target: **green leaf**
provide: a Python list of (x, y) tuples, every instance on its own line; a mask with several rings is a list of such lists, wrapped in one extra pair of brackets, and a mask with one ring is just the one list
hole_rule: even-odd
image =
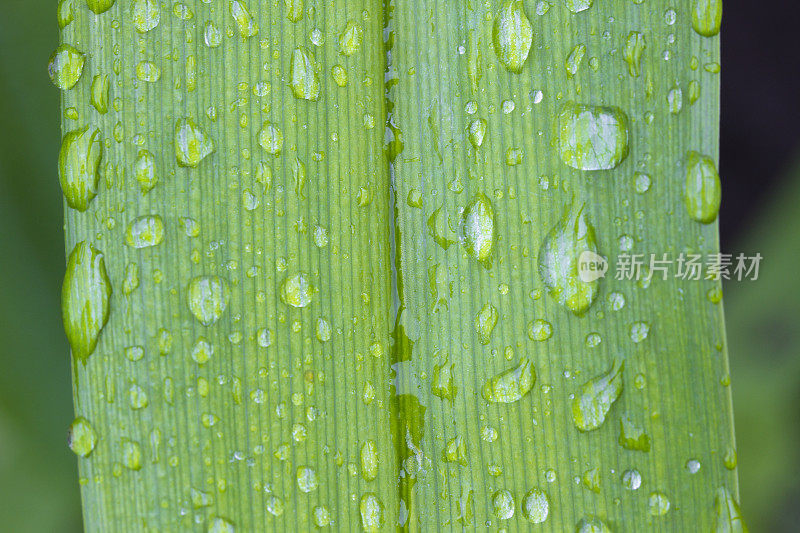
[[(625, 1), (545, 3), (405, 1), (262, 2), (176, 3), (170, 12), (154, 2), (75, 2), (73, 16), (62, 15), (62, 40), (86, 63), (54, 77), (62, 95), (62, 133), (75, 147), (62, 156), (67, 252), (102, 257), (105, 273), (68, 277), (67, 310), (101, 290), (85, 332), (77, 309), (66, 317), (74, 352), (75, 424), (86, 530), (245, 531), (326, 528), (371, 531), (495, 527), (525, 529), (534, 522), (556, 531), (704, 530), (718, 527), (720, 509), (738, 509), (724, 326), (717, 282), (658, 278), (640, 282), (583, 272), (588, 256), (596, 266), (623, 253), (716, 253), (717, 155), (719, 39), (712, 27), (718, 8), (681, 1), (673, 10)], [(102, 151), (79, 136), (97, 129)], [(112, 289), (96, 283), (106, 274)]]

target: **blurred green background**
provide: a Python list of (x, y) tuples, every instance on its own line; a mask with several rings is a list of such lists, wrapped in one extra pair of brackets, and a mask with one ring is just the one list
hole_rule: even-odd
[[(0, 530), (12, 532), (68, 532), (81, 530), (76, 460), (66, 445), (66, 430), (72, 419), (70, 364), (60, 316), (60, 287), (64, 264), (62, 202), (56, 172), (59, 131), (58, 93), (47, 78), (46, 63), (57, 42), (54, 0), (0, 0), (0, 263), (0, 499)], [(722, 169), (725, 195), (722, 217), (723, 249), (727, 252), (761, 253), (764, 257), (758, 282), (728, 283), (725, 296), (738, 446), (742, 506), (751, 531), (797, 532), (800, 516), (800, 394), (800, 274), (800, 157), (782, 154), (761, 154), (764, 161), (770, 158), (769, 175), (751, 176), (726, 166), (726, 138), (732, 135), (731, 145), (743, 138), (726, 130), (728, 107), (723, 107)], [(723, 102), (730, 101), (728, 87), (740, 87), (723, 76)], [(791, 147), (800, 148), (796, 129), (782, 135), (793, 135)], [(755, 179), (761, 194), (751, 194)], [(725, 12), (736, 8), (728, 1)]]

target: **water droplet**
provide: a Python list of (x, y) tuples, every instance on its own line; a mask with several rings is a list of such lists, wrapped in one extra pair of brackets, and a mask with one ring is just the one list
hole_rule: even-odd
[(307, 466), (301, 466), (297, 468), (296, 476), (298, 487), (302, 492), (307, 493), (314, 491), (318, 488), (318, 482), (316, 472), (311, 468)]
[(274, 495), (270, 495), (266, 501), (266, 508), (269, 513), (277, 517), (282, 515), (284, 511), (284, 504), (281, 499)]
[(579, 104), (571, 101), (564, 104), (559, 115), (559, 143), (561, 159), (563, 163), (575, 169), (588, 171), (614, 169), (628, 156), (628, 119), (624, 112), (617, 107), (607, 106), (594, 106)]
[(220, 46), (222, 42), (222, 33), (218, 27), (212, 22), (207, 22), (204, 32), (204, 41), (206, 45), (210, 48), (215, 48)]
[(86, 128), (79, 130), (75, 130), (66, 134), (63, 138), (58, 160), (59, 178), (62, 190), (68, 205), (72, 208), (82, 212), (87, 210), (91, 201), (95, 198), (100, 177), (99, 169), (103, 154), (102, 134), (99, 129)]
[(133, 410), (138, 410), (146, 408), (149, 404), (149, 399), (147, 393), (138, 385), (134, 384), (129, 388), (128, 393), (128, 398), (130, 406)]
[(722, 12), (722, 0), (695, 0), (692, 7), (692, 27), (697, 34), (707, 37), (711, 37), (717, 35), (720, 31)]
[(263, 123), (263, 125), (258, 134), (258, 141), (261, 147), (268, 153), (276, 156), (280, 155), (283, 146), (284, 140), (283, 134), (279, 128), (268, 121)]
[(378, 472), (379, 456), (376, 444), (373, 440), (367, 440), (362, 446), (360, 451), (361, 471), (363, 478), (367, 481), (371, 481), (377, 478)]
[(71, 23), (74, 19), (74, 0), (59, 0), (57, 8), (57, 18), (59, 29), (63, 29)]
[(132, 362), (140, 361), (144, 356), (145, 354), (143, 346), (129, 346), (124, 349), (124, 354), (126, 358)]
[(642, 428), (637, 425), (627, 415), (620, 418), (620, 424), (619, 443), (623, 448), (634, 451), (649, 452), (650, 448), (650, 437)]
[(142, 193), (146, 193), (153, 189), (158, 182), (158, 178), (155, 172), (155, 158), (153, 154), (147, 150), (140, 150), (134, 163), (134, 174)]
[(313, 511), (314, 521), (315, 525), (320, 528), (328, 526), (332, 523), (332, 518), (330, 512), (326, 507), (322, 506), (316, 506)]
[(88, 457), (94, 449), (97, 443), (97, 435), (88, 420), (83, 417), (79, 416), (73, 422), (70, 426), (67, 440), (69, 448), (77, 455), (84, 457)]
[(230, 296), (230, 292), (226, 281), (218, 276), (199, 276), (192, 279), (189, 283), (187, 291), (187, 297), (188, 307), (194, 317), (205, 326), (210, 326), (220, 319), (228, 304)]
[(533, 33), (531, 24), (525, 13), (522, 0), (511, 0), (505, 2), (496, 16), (493, 28), (493, 42), (496, 55), (505, 68), (514, 73), (520, 73), (529, 54), (532, 43)]
[(743, 519), (741, 511), (738, 504), (730, 493), (726, 488), (722, 487), (717, 490), (715, 501), (715, 513), (716, 517), (715, 528), (716, 533), (747, 533), (748, 529)]
[(280, 297), (283, 303), (296, 308), (302, 308), (311, 304), (314, 296), (318, 291), (311, 281), (308, 275), (302, 272), (296, 274), (285, 279), (280, 286)]
[(649, 333), (649, 324), (645, 322), (634, 322), (630, 328), (630, 336), (631, 340), (635, 343), (640, 343), (648, 337)]
[(245, 39), (256, 35), (259, 31), (258, 25), (248, 9), (245, 3), (235, 0), (229, 0), (229, 7), (230, 13), (236, 24), (237, 28), (241, 36)]
[(66, 272), (62, 288), (62, 309), (65, 331), (75, 357), (85, 363), (87, 359), (95, 350), (100, 333), (107, 322), (110, 311), (110, 300), (112, 289), (106, 270), (103, 254), (85, 241), (76, 244), (68, 259)]
[(234, 524), (230, 521), (224, 518), (220, 517), (212, 517), (209, 522), (208, 533), (235, 533), (235, 528)]
[(290, 69), (290, 85), (295, 97), (299, 99), (305, 99), (311, 101), (315, 101), (319, 98), (321, 85), (318, 73), (319, 68), (313, 57), (307, 49), (303, 47), (296, 47), (292, 54)]
[(143, 34), (156, 28), (160, 21), (160, 8), (157, 0), (133, 0), (132, 14), (133, 18), (134, 26), (137, 32)]
[(202, 365), (208, 362), (214, 353), (214, 348), (206, 338), (200, 336), (191, 350), (191, 357), (197, 364)]
[(185, 118), (177, 121), (175, 131), (175, 144), (176, 156), (178, 164), (183, 167), (190, 167), (194, 168), (198, 167), (201, 161), (215, 151), (215, 146), (214, 141), (201, 130), (199, 128), (191, 118)]
[(142, 468), (142, 452), (140, 444), (138, 442), (127, 439), (123, 439), (122, 444), (122, 461), (125, 467), (131, 470), (137, 471)]
[(335, 65), (331, 70), (331, 75), (335, 82), (339, 87), (343, 87), (347, 86), (348, 80), (348, 75), (347, 71), (343, 66), (339, 65)]
[(107, 75), (98, 74), (93, 79), (91, 86), (90, 96), (91, 104), (99, 114), (103, 115), (107, 113), (108, 109), (109, 79)]
[(494, 403), (512, 403), (518, 401), (526, 395), (531, 389), (535, 383), (536, 379), (535, 369), (528, 359), (522, 358), (518, 366), (498, 374), (489, 379), (482, 387), (482, 396), (486, 401)]
[(214, 504), (214, 497), (212, 493), (202, 491), (191, 487), (190, 496), (193, 507), (197, 509), (208, 507)]
[(98, 15), (103, 13), (109, 10), (115, 4), (115, 0), (86, 0), (88, 6), (91, 11)]
[(723, 463), (726, 469), (732, 470), (736, 468), (738, 462), (738, 458), (737, 453), (735, 449), (730, 446), (726, 451), (723, 457)]
[(690, 151), (687, 156), (687, 168), (684, 197), (684, 202), (689, 216), (697, 222), (708, 224), (716, 220), (721, 202), (721, 188), (720, 179), (713, 159), (694, 151)]
[(440, 398), (449, 400), (452, 402), (455, 398), (457, 394), (457, 387), (454, 383), (454, 373), (455, 363), (450, 363), (446, 357), (444, 362), (434, 366), (433, 378), (431, 383), (432, 393)]
[(303, 19), (304, 5), (304, 0), (284, 0), (285, 6), (287, 10), (287, 19), (292, 22), (298, 22)]
[(504, 489), (495, 492), (492, 498), (493, 510), (495, 516), (500, 520), (505, 520), (513, 517), (515, 510), (515, 505), (513, 497), (510, 491)]
[(147, 215), (135, 219), (129, 223), (126, 230), (125, 239), (127, 245), (137, 249), (145, 248), (159, 245), (163, 241), (164, 233), (164, 224), (162, 218), (157, 215)]
[(377, 533), (382, 529), (384, 522), (384, 506), (378, 497), (373, 493), (366, 493), (361, 498), (359, 507), (360, 511), (362, 527), (366, 533)]
[(496, 240), (494, 210), (490, 199), (484, 193), (478, 193), (466, 207), (463, 213), (462, 225), (463, 243), (468, 254), (479, 261), (484, 267), (490, 268), (492, 260), (492, 254)]
[(699, 471), (701, 467), (701, 463), (697, 460), (695, 459), (691, 459), (686, 462), (685, 469), (691, 474), (695, 474)]
[(339, 44), (342, 55), (351, 56), (359, 50), (361, 46), (363, 38), (363, 28), (356, 22), (350, 19), (339, 37)]
[(565, 61), (565, 68), (568, 78), (572, 78), (577, 72), (579, 68), (586, 51), (586, 46), (582, 43), (575, 46), (571, 51)]
[(587, 252), (597, 253), (596, 239), (594, 229), (586, 219), (585, 204), (580, 202), (574, 202), (561, 219), (548, 234), (543, 242), (539, 251), (538, 262), (539, 273), (550, 295), (576, 315), (581, 315), (588, 310), (596, 298), (599, 287), (599, 278), (584, 282), (579, 271), (581, 255)]
[(657, 517), (666, 515), (670, 509), (671, 504), (668, 498), (662, 492), (655, 491), (650, 494), (648, 500), (648, 508), (650, 515)]
[(611, 529), (600, 519), (594, 516), (588, 516), (581, 519), (577, 524), (575, 529), (576, 533), (611, 533)]
[(547, 321), (543, 319), (534, 319), (528, 326), (528, 337), (532, 340), (542, 342), (547, 340), (553, 335), (553, 329), (551, 324)]
[(522, 512), (525, 518), (529, 521), (536, 524), (545, 522), (549, 514), (549, 501), (545, 492), (538, 488), (533, 488), (525, 495), (522, 501)]
[(622, 484), (625, 489), (633, 491), (638, 490), (641, 485), (642, 481), (642, 477), (638, 470), (633, 469), (624, 471), (622, 477)]
[(641, 32), (635, 31), (631, 31), (627, 36), (624, 49), (624, 61), (627, 62), (629, 75), (633, 77), (638, 77), (641, 71), (641, 58), (646, 46), (645, 36)]
[(683, 103), (683, 98), (682, 91), (679, 87), (674, 87), (668, 92), (666, 97), (667, 101), (668, 109), (671, 114), (677, 114), (681, 111)]
[(646, 173), (637, 172), (634, 176), (634, 186), (637, 193), (642, 194), (646, 193), (650, 189), (651, 183), (651, 179)]
[(483, 144), (487, 129), (487, 120), (479, 118), (471, 122), (468, 128), (468, 136), (470, 142), (475, 149), (479, 148)]
[(157, 82), (161, 76), (161, 69), (154, 63), (150, 61), (140, 61), (136, 67), (136, 77), (141, 81), (152, 83)]
[(454, 229), (450, 215), (443, 204), (432, 213), (428, 220), (427, 224), (429, 231), (435, 242), (445, 250), (447, 250), (451, 244), (458, 241), (458, 236)]
[(595, 430), (603, 424), (612, 405), (622, 393), (623, 387), (623, 378), (624, 360), (616, 359), (609, 371), (586, 382), (581, 388), (580, 392), (572, 399), (572, 409), (573, 421), (578, 429), (585, 432)]
[(492, 304), (486, 303), (476, 317), (475, 322), (475, 327), (481, 344), (488, 345), (491, 339), (491, 335), (497, 323), (499, 315), (496, 308)]

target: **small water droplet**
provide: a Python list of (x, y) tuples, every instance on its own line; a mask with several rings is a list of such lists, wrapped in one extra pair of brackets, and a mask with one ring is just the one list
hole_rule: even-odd
[(536, 374), (533, 366), (528, 359), (522, 358), (518, 366), (502, 372), (494, 376), (485, 382), (482, 388), (482, 395), (485, 400), (492, 403), (512, 403), (520, 400), (529, 392), (535, 383), (536, 379)]
[(194, 317), (205, 326), (210, 326), (219, 320), (228, 305), (230, 294), (227, 282), (218, 276), (199, 276), (192, 279), (189, 283), (187, 291), (187, 300), (189, 309)]
[(313, 57), (307, 49), (303, 47), (298, 47), (293, 50), (290, 67), (290, 85), (295, 97), (299, 99), (303, 99), (311, 101), (315, 101), (319, 98), (321, 85), (318, 73), (319, 68)]
[(67, 440), (69, 448), (77, 455), (83, 457), (87, 457), (91, 454), (95, 447), (98, 439), (96, 433), (87, 419), (83, 417), (79, 416), (73, 422), (70, 426)]
[(177, 162), (180, 166), (194, 168), (198, 167), (201, 161), (215, 151), (215, 146), (214, 141), (201, 130), (191, 118), (185, 118), (177, 121), (175, 131), (175, 146)]
[(591, 8), (593, 4), (593, 0), (566, 0), (566, 5), (568, 9), (571, 13), (576, 14)]
[(126, 244), (134, 248), (138, 249), (155, 246), (159, 245), (163, 240), (164, 234), (164, 226), (163, 219), (157, 215), (147, 215), (135, 219), (128, 224), (125, 235)]
[(593, 516), (586, 516), (578, 522), (575, 529), (576, 533), (611, 533), (611, 529), (600, 518)]
[(366, 533), (378, 533), (382, 529), (384, 522), (384, 506), (375, 493), (366, 493), (361, 498), (359, 506), (361, 518), (361, 523), (363, 528)]
[(694, 220), (704, 224), (708, 224), (716, 220), (721, 202), (721, 188), (720, 179), (713, 159), (694, 151), (690, 151), (687, 156), (686, 169), (686, 178), (684, 196), (684, 202), (689, 216)]
[(570, 102), (564, 104), (559, 115), (559, 143), (561, 159), (563, 163), (575, 169), (589, 171), (614, 169), (628, 156), (628, 119), (624, 112), (617, 107), (607, 106), (592, 106)]
[(346, 56), (351, 56), (359, 50), (361, 46), (363, 38), (363, 30), (360, 24), (355, 21), (349, 20), (339, 37), (339, 44), (341, 53)]
[(475, 318), (475, 327), (480, 343), (484, 345), (488, 345), (491, 339), (491, 335), (497, 323), (499, 315), (496, 308), (487, 302)]
[(630, 469), (623, 472), (622, 479), (622, 484), (625, 489), (633, 491), (638, 490), (641, 485), (642, 481), (642, 477), (639, 471), (634, 469)]
[(122, 461), (125, 467), (131, 470), (137, 471), (142, 468), (142, 452), (140, 444), (138, 442), (127, 439), (123, 439), (122, 444)]
[(363, 478), (367, 481), (371, 481), (377, 478), (378, 472), (379, 456), (376, 443), (372, 440), (366, 440), (362, 446), (360, 453), (361, 471)]
[(495, 516), (500, 520), (506, 520), (513, 517), (515, 510), (515, 505), (513, 497), (510, 491), (506, 489), (503, 489), (495, 492), (492, 498), (493, 511)]
[(261, 147), (268, 153), (276, 156), (280, 155), (284, 141), (284, 136), (280, 129), (269, 121), (263, 123), (262, 129), (258, 132), (258, 141)]
[(494, 210), (490, 199), (484, 193), (478, 193), (465, 208), (461, 226), (464, 246), (468, 254), (479, 261), (486, 268), (491, 267), (493, 249), (496, 241)]
[(655, 491), (650, 494), (648, 498), (648, 509), (651, 516), (658, 517), (666, 515), (670, 511), (671, 504), (668, 498), (662, 492)]
[(534, 319), (528, 326), (528, 337), (532, 340), (542, 342), (547, 340), (552, 336), (553, 332), (552, 324), (544, 319)]
[(296, 308), (304, 308), (311, 304), (314, 296), (319, 291), (312, 283), (309, 276), (302, 272), (296, 274), (285, 279), (280, 286), (280, 297), (283, 303)]

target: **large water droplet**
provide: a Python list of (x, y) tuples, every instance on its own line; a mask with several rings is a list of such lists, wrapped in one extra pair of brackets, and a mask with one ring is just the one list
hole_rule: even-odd
[(523, 514), (528, 521), (536, 524), (545, 522), (549, 514), (549, 501), (545, 492), (538, 488), (532, 488), (525, 496), (522, 501), (522, 510)]
[(229, 7), (230, 13), (236, 24), (237, 29), (242, 37), (246, 38), (254, 36), (258, 33), (259, 29), (258, 25), (248, 9), (245, 3), (235, 0), (229, 0)]
[(722, 0), (695, 0), (692, 7), (692, 26), (695, 32), (706, 37), (711, 37), (718, 34), (721, 26), (722, 8)]
[(310, 466), (298, 466), (296, 473), (296, 478), (298, 486), (301, 492), (308, 493), (318, 489), (318, 481), (316, 473)]
[(222, 316), (229, 302), (230, 294), (227, 282), (218, 276), (200, 276), (192, 279), (188, 285), (187, 294), (188, 307), (194, 317), (205, 326), (209, 326), (215, 323)]
[(523, 358), (517, 367), (505, 371), (489, 379), (482, 387), (482, 396), (486, 401), (494, 403), (512, 403), (518, 401), (526, 395), (532, 388), (536, 380), (536, 374), (533, 366), (528, 359)]
[(619, 397), (623, 389), (623, 377), (624, 361), (617, 358), (608, 372), (590, 380), (583, 385), (580, 391), (572, 400), (572, 409), (573, 420), (577, 428), (582, 431), (590, 431), (595, 430), (603, 424), (612, 405)]
[(363, 36), (363, 31), (361, 25), (351, 19), (346, 25), (339, 37), (339, 44), (342, 55), (350, 56), (357, 52), (362, 44)]
[(302, 308), (311, 304), (313, 300), (314, 295), (318, 292), (317, 288), (313, 285), (309, 276), (302, 272), (296, 274), (287, 278), (281, 283), (280, 290), (280, 299), (286, 304), (296, 308)]
[(59, 29), (63, 29), (71, 23), (74, 19), (74, 2), (77, 0), (59, 0), (57, 8), (57, 18)]
[(75, 454), (83, 457), (87, 457), (92, 453), (97, 443), (97, 435), (88, 420), (83, 417), (79, 416), (73, 422), (70, 426), (68, 434), (68, 446)]
[(96, 14), (101, 14), (109, 10), (115, 4), (115, 0), (86, 0), (88, 6), (90, 10)]
[(181, 166), (194, 168), (198, 167), (201, 161), (215, 151), (215, 146), (214, 141), (201, 130), (191, 118), (185, 118), (177, 121), (175, 131), (175, 146), (177, 162)]
[(539, 273), (550, 295), (576, 315), (581, 315), (589, 309), (597, 296), (599, 285), (599, 279), (583, 278), (579, 269), (582, 264), (581, 256), (587, 253), (596, 254), (597, 249), (594, 229), (586, 219), (585, 204), (575, 201), (562, 218), (548, 234), (540, 247), (538, 258)]
[(316, 101), (319, 97), (321, 87), (318, 72), (319, 68), (313, 57), (307, 49), (303, 47), (296, 47), (292, 54), (290, 69), (290, 85), (295, 97), (299, 99), (305, 99), (311, 101)]
[(671, 504), (668, 498), (662, 492), (655, 491), (650, 494), (648, 498), (648, 509), (651, 516), (659, 517), (667, 514), (670, 510)]
[(721, 202), (721, 188), (720, 179), (713, 159), (694, 151), (690, 151), (687, 156), (684, 201), (689, 216), (697, 222), (708, 224), (716, 220)]
[(133, 0), (132, 12), (134, 27), (138, 33), (145, 33), (156, 28), (160, 21), (160, 9), (157, 0)]
[(95, 350), (101, 331), (108, 321), (112, 288), (104, 262), (103, 254), (85, 241), (76, 244), (68, 259), (66, 272), (62, 287), (62, 309), (65, 331), (75, 357), (85, 363), (87, 359)]
[(222, 517), (212, 517), (209, 522), (208, 529), (208, 533), (235, 533), (235, 527), (233, 523), (227, 519)]
[(379, 457), (376, 443), (372, 440), (367, 440), (362, 446), (360, 451), (361, 469), (363, 478), (367, 481), (371, 481), (377, 478), (378, 472)]
[(262, 127), (258, 134), (258, 141), (261, 147), (268, 153), (276, 156), (280, 155), (283, 146), (284, 140), (283, 134), (279, 128), (267, 120)]
[(102, 135), (99, 129), (86, 128), (67, 133), (63, 138), (58, 159), (59, 179), (63, 193), (68, 205), (72, 208), (82, 212), (87, 210), (91, 201), (96, 197), (99, 180), (99, 168), (103, 153)]
[(102, 115), (106, 114), (108, 111), (109, 79), (107, 75), (97, 74), (93, 79), (90, 92), (90, 102), (97, 112)]
[(521, 72), (531, 48), (533, 35), (532, 26), (526, 14), (521, 0), (509, 0), (502, 6), (495, 19), (493, 30), (493, 42), (496, 55), (505, 68), (512, 72), (517, 73)]
[(617, 107), (607, 106), (594, 106), (579, 104), (571, 101), (564, 104), (559, 115), (559, 144), (561, 159), (563, 163), (575, 169), (588, 171), (614, 169), (628, 156), (628, 119), (624, 112)]
[(142, 193), (146, 193), (153, 189), (158, 182), (158, 178), (155, 172), (155, 158), (153, 154), (147, 150), (140, 150), (134, 163), (134, 175), (138, 183)]
[(366, 493), (361, 498), (359, 507), (360, 511), (362, 527), (366, 533), (378, 533), (384, 525), (384, 506), (375, 493)]
[(715, 513), (716, 517), (715, 528), (715, 533), (748, 533), (748, 529), (742, 517), (740, 507), (731, 494), (726, 488), (722, 487), (717, 490), (715, 501)]
[(126, 244), (137, 249), (156, 246), (163, 241), (164, 233), (164, 226), (163, 219), (157, 215), (146, 215), (135, 219), (128, 224), (125, 235)]
[(505, 488), (494, 493), (492, 500), (493, 511), (496, 518), (500, 520), (506, 520), (513, 517), (515, 510), (515, 505), (513, 497), (510, 491)]
[(486, 268), (491, 267), (493, 250), (496, 241), (495, 214), (491, 201), (484, 193), (478, 193), (465, 208), (461, 226), (464, 246), (468, 254), (479, 261)]
[(58, 46), (51, 56), (48, 65), (48, 71), (50, 78), (56, 87), (63, 90), (68, 90), (74, 87), (79, 80), (82, 74), (85, 62), (85, 57), (82, 53), (72, 46), (68, 44), (63, 44)]

